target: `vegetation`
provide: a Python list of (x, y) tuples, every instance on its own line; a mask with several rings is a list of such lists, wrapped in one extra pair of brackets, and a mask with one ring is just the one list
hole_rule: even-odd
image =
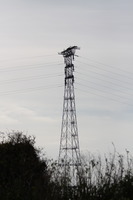
[(114, 153), (107, 156), (105, 156), (102, 160), (101, 156), (96, 157), (92, 155), (87, 155), (82, 158), (81, 183), (77, 186), (73, 187), (67, 183), (66, 185), (60, 185), (58, 166), (56, 161), (50, 160), (43, 158), (41, 154), (42, 152), (41, 150), (35, 147), (35, 137), (27, 136), (19, 132), (16, 133), (8, 134), (6, 138), (2, 138), (0, 144), (0, 200), (54, 200), (70, 200), (68, 199), (77, 200), (75, 199), (84, 200), (133, 200), (133, 159), (127, 150), (126, 152), (126, 156), (121, 155), (114, 149)]
[(50, 181), (50, 177), (48, 173), (46, 161), (42, 159), (40, 159), (39, 154), (40, 154), (39, 150), (34, 147), (35, 142), (34, 138), (28, 137), (25, 136), (27, 135), (22, 135), (22, 133), (15, 133), (13, 134), (8, 134), (7, 139), (2, 140), (0, 144), (0, 199), (3, 200), (28, 200), (33, 199), (31, 200), (37, 199), (39, 200), (44, 199), (47, 195), (48, 190), (47, 189)]

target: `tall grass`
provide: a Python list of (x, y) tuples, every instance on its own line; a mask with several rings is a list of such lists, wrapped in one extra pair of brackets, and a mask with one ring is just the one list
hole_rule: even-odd
[[(63, 195), (61, 196), (61, 192), (59, 192), (61, 197), (57, 197), (57, 199), (67, 199), (94, 200), (133, 200), (133, 158), (127, 150), (124, 155), (120, 154), (114, 149), (114, 153), (109, 153), (109, 155), (104, 155), (104, 157), (99, 156), (101, 155), (96, 156), (89, 154), (85, 156), (82, 156), (82, 169), (80, 173), (80, 177), (82, 181), (81, 181), (77, 187), (68, 187), (69, 184), (67, 184), (67, 191), (69, 192), (64, 193), (64, 197)], [(58, 182), (54, 185), (58, 185), (58, 188), (55, 186), (56, 194), (58, 193), (57, 190), (58, 189), (59, 191), (63, 190), (64, 185), (57, 184)], [(59, 176), (59, 171), (54, 167), (54, 179)], [(56, 199), (56, 196), (54, 194), (54, 199)]]

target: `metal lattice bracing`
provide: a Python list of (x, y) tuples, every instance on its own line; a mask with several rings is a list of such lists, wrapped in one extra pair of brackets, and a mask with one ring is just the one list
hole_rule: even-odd
[(74, 66), (72, 62), (74, 59), (74, 57), (76, 49), (80, 49), (76, 46), (72, 46), (74, 47), (70, 47), (59, 54), (63, 55), (65, 64), (65, 74), (64, 93), (63, 114), (62, 119), (61, 136), (60, 141), (59, 158), (58, 162), (61, 172), (62, 178), (64, 178), (64, 181), (68, 183), (68, 178), (71, 185), (77, 185), (77, 184), (79, 180), (79, 168), (81, 165), (80, 156), (80, 152), (78, 134), (77, 122), (76, 113), (75, 101), (74, 86), (74, 76), (73, 74), (74, 70)]

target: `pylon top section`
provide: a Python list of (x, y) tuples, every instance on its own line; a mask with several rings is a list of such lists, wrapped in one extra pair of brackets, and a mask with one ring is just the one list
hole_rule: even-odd
[(72, 48), (70, 45), (70, 47), (58, 54), (63, 55), (63, 57), (66, 57), (64, 58), (69, 57), (73, 57), (74, 60), (74, 56), (77, 49), (80, 50), (80, 48), (76, 46), (72, 46)]

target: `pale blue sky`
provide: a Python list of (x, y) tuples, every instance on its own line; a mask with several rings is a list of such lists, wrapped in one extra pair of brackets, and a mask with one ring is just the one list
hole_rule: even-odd
[(59, 145), (63, 99), (64, 69), (63, 58), (57, 53), (72, 45), (76, 45), (82, 48), (76, 53), (80, 56), (75, 58), (75, 83), (76, 103), (81, 151), (86, 152), (86, 151), (95, 152), (100, 151), (102, 154), (112, 149), (111, 143), (114, 142), (118, 151), (123, 152), (126, 148), (133, 153), (133, 148), (132, 144), (133, 136), (133, 102), (133, 21), (133, 2), (130, 0), (114, 0), (110, 1), (104, 0), (77, 0), (70, 1), (34, 0), (6, 0), (4, 1), (0, 0), (0, 70), (1, 74), (0, 87), (1, 94), (0, 101), (0, 131), (20, 130), (27, 132), (36, 136), (37, 144), (44, 147), (48, 155), (52, 157), (57, 157)]

